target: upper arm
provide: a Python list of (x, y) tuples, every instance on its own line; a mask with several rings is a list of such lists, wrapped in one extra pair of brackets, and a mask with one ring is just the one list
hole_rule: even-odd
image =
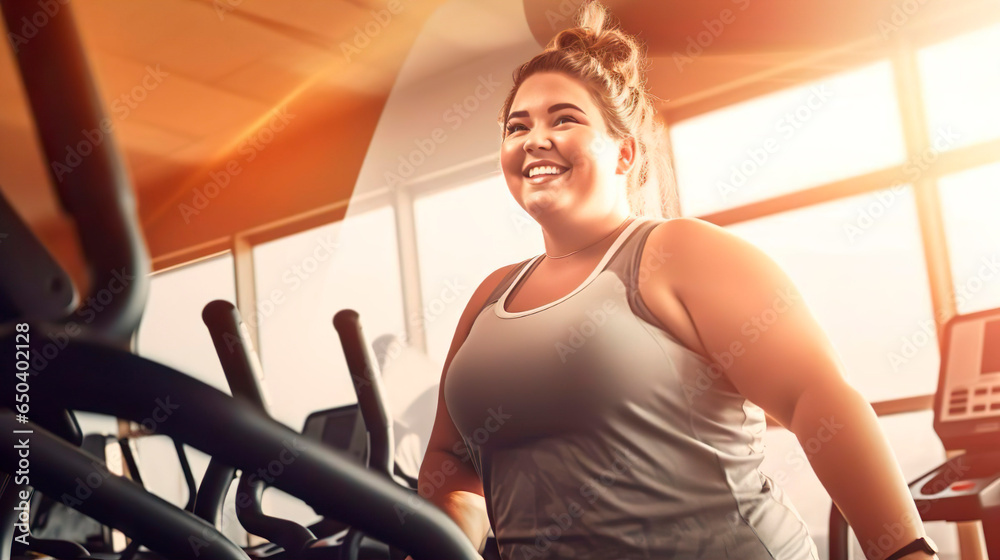
[(750, 243), (718, 226), (698, 219), (680, 218), (669, 222), (658, 242), (668, 244), (666, 251), (672, 254), (672, 289), (687, 310), (709, 357), (724, 373), (740, 393), (763, 409), (784, 426), (790, 428), (799, 396), (810, 388), (845, 385), (839, 357), (789, 277), (768, 255)]
[(438, 393), (437, 410), (431, 434), (428, 443), (427, 451), (437, 450), (457, 454), (456, 447), (465, 445), (449, 414), (444, 394), (445, 381), (449, 367), (455, 355), (466, 339), (479, 312), (494, 289), (508, 272), (517, 265), (513, 264), (501, 268), (493, 272), (480, 284), (471, 297), (460, 318), (449, 350), (443, 368)]

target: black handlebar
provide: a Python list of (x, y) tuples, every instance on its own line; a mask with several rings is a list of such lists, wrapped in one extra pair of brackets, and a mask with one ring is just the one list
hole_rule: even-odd
[[(270, 473), (268, 484), (305, 501), (321, 516), (345, 521), (371, 537), (405, 550), (417, 559), (480, 560), (480, 556), (462, 530), (436, 506), (359, 465), (344, 453), (329, 449), (260, 414), (258, 410), (176, 370), (122, 350), (97, 338), (82, 334), (68, 343), (43, 371), (32, 377), (32, 396), (62, 408), (107, 414), (141, 423), (157, 418), (155, 429), (244, 471)], [(0, 332), (0, 363), (14, 363), (15, 332)], [(11, 407), (14, 403), (14, 392), (0, 393), (0, 405)], [(0, 458), (15, 454), (11, 446), (0, 446)]]
[(0, 269), (0, 322), (6, 322), (22, 317), (31, 317), (48, 321), (59, 321), (65, 318), (77, 307), (77, 296), (71, 278), (59, 265), (4, 196), (0, 192), (0, 222), (4, 230), (0, 233), (0, 262), (6, 263)]
[(233, 397), (247, 401), (265, 414), (269, 414), (263, 389), (260, 383), (262, 368), (244, 329), (242, 320), (238, 310), (232, 303), (222, 300), (210, 301), (203, 309), (202, 316), (204, 323), (208, 329)]
[[(47, 22), (33, 37), (12, 40), (22, 80), (30, 104), (49, 171), (62, 206), (73, 220), (86, 258), (91, 285), (78, 311), (91, 307), (78, 317), (83, 326), (123, 347), (127, 346), (140, 321), (147, 297), (150, 259), (140, 232), (130, 181), (116, 146), (112, 119), (107, 116), (90, 71), (69, 4), (65, 2), (52, 3), (57, 11), (51, 15), (41, 9), (38, 3), (18, 0), (0, 0), (0, 8), (9, 31), (15, 35), (23, 23), (39, 15), (46, 16)], [(95, 305), (89, 297), (104, 296), (103, 292), (114, 294), (109, 303)]]
[[(359, 466), (341, 454), (327, 450), (261, 414), (257, 410), (175, 370), (126, 351), (140, 321), (148, 294), (150, 259), (140, 231), (131, 186), (112, 134), (113, 123), (104, 112), (67, 2), (55, 2), (56, 13), (41, 12), (37, 3), (18, 0), (0, 0), (0, 9), (10, 32), (39, 14), (48, 16), (44, 28), (26, 40), (12, 40), (22, 78), (60, 204), (74, 221), (90, 276), (90, 286), (77, 313), (91, 311), (78, 333), (60, 344), (57, 354), (32, 372), (32, 400), (51, 410), (84, 410), (155, 425), (155, 429), (245, 471), (280, 470), (270, 484), (309, 503), (319, 514), (345, 520), (375, 538), (401, 547), (419, 559), (476, 560), (480, 557), (459, 527), (436, 507)], [(97, 472), (103, 481), (75, 509), (122, 529), (151, 548), (172, 557), (191, 557), (190, 539), (199, 535), (212, 537), (199, 552), (203, 558), (222, 559), (246, 558), (245, 554), (206, 523), (141, 490), (133, 482)], [(38, 427), (32, 438), (32, 485), (53, 496), (72, 491), (93, 472), (89, 456)], [(14, 414), (0, 411), (0, 464), (4, 470), (15, 471), (18, 463)], [(17, 340), (12, 324), (0, 325), (0, 360), (10, 365)], [(33, 321), (31, 334), (58, 331), (63, 325)], [(0, 393), (0, 404), (8, 408), (16, 404), (11, 390)], [(55, 427), (52, 415), (31, 418)], [(102, 307), (85, 309), (98, 300)]]
[(345, 308), (334, 315), (333, 323), (340, 339), (347, 364), (351, 375), (359, 406), (370, 437), (370, 451), (369, 468), (393, 480), (395, 460), (394, 448), (393, 421), (382, 396), (385, 392), (382, 387), (381, 378), (374, 366), (364, 336), (357, 311)]
[[(210, 334), (233, 396), (249, 403), (269, 418), (264, 391), (260, 383), (262, 369), (238, 310), (231, 302), (216, 299), (203, 308), (202, 318)], [(238, 503), (248, 505), (237, 509), (237, 518), (247, 531), (264, 538), (291, 553), (298, 553), (316, 540), (315, 535), (307, 528), (294, 522), (264, 514), (262, 504), (263, 494), (266, 489), (265, 480), (244, 470), (237, 487)]]
[[(18, 470), (19, 454), (7, 452), (19, 444), (19, 439), (30, 439), (30, 476), (31, 486), (96, 519), (108, 520), (108, 524), (170, 558), (194, 557), (217, 560), (247, 560), (247, 554), (209, 525), (147, 492), (130, 480), (111, 474), (100, 461), (38, 426), (17, 423), (13, 412), (4, 409), (0, 414), (0, 444), (5, 452), (0, 454), (0, 469), (12, 473)], [(34, 433), (23, 437), (16, 431), (28, 429)]]

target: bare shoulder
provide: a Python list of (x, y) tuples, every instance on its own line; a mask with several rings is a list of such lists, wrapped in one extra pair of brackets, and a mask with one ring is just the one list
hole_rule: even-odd
[(666, 220), (655, 227), (650, 234), (648, 243), (674, 250), (690, 250), (707, 248), (711, 244), (722, 244), (736, 240), (741, 239), (725, 229), (710, 222), (694, 217), (679, 217)]
[(726, 274), (726, 270), (737, 264), (763, 258), (763, 253), (749, 242), (720, 226), (694, 217), (680, 217), (667, 220), (657, 226), (650, 234), (643, 255), (643, 265), (653, 271), (655, 263), (651, 261), (661, 255), (670, 259), (669, 274), (663, 277), (678, 287), (686, 280), (696, 279), (703, 275)]
[(666, 220), (656, 226), (650, 233), (644, 246), (641, 261), (641, 269), (647, 271), (648, 278), (662, 286), (667, 283), (674, 287), (684, 280), (683, 275), (692, 273), (692, 267), (704, 262), (707, 256), (717, 254), (718, 250), (717, 246), (724, 244), (723, 237), (731, 234), (715, 224), (693, 217), (679, 217)]
[(689, 310), (680, 294), (686, 292), (689, 287), (698, 283), (690, 281), (700, 275), (693, 268), (700, 265), (698, 255), (711, 254), (712, 238), (719, 234), (712, 229), (722, 229), (707, 222), (693, 218), (674, 218), (657, 224), (647, 238), (642, 251), (637, 281), (640, 294), (650, 311), (664, 329), (689, 349), (707, 358), (708, 354)]
[(718, 330), (718, 321), (728, 322), (739, 318), (743, 312), (736, 309), (757, 307), (770, 286), (785, 285), (780, 269), (761, 251), (747, 241), (719, 226), (703, 220), (685, 217), (671, 219), (657, 225), (648, 237), (642, 253), (638, 282), (641, 294), (650, 310), (665, 328), (690, 349), (707, 358), (713, 350), (710, 330)]

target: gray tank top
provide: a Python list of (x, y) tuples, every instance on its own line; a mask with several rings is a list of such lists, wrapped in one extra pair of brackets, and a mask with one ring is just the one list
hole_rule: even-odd
[[(816, 548), (801, 517), (778, 487), (757, 469), (763, 459), (764, 411), (744, 398), (724, 377), (716, 379), (706, 373), (709, 362), (668, 333), (642, 301), (637, 284), (645, 239), (662, 220), (639, 218), (621, 233), (591, 275), (576, 290), (552, 303), (524, 312), (506, 312), (505, 300), (540, 261), (541, 255), (520, 263), (501, 281), (480, 311), (467, 338), (451, 362), (444, 388), (449, 413), (465, 444), (454, 450), (466, 461), (471, 461), (482, 480), (489, 517), (504, 560), (543, 558), (614, 559), (657, 558), (818, 560)], [(667, 255), (653, 255), (649, 267), (670, 265)]]

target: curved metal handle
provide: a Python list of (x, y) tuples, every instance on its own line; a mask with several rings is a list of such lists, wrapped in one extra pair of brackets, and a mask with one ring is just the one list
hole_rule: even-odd
[[(343, 453), (314, 442), (218, 390), (169, 367), (135, 355), (83, 333), (65, 346), (57, 358), (49, 362), (43, 374), (33, 377), (32, 395), (52, 406), (111, 415), (138, 422), (146, 420), (155, 409), (164, 421), (157, 424), (156, 432), (167, 434), (235, 467), (249, 471), (281, 465), (271, 485), (305, 501), (320, 515), (345, 521), (371, 537), (407, 551), (418, 560), (445, 558), (452, 560), (481, 560), (479, 555), (462, 530), (446, 514), (424, 499), (361, 467)], [(0, 327), (0, 363), (13, 363), (14, 333)], [(0, 405), (9, 406), (14, 403), (14, 392), (0, 392)], [(12, 450), (1, 437), (0, 456)]]
[(371, 358), (357, 312), (351, 309), (344, 309), (335, 314), (333, 324), (339, 336), (358, 401), (370, 438), (370, 451), (369, 468), (393, 480), (395, 460), (392, 418), (383, 399), (384, 392), (381, 382), (381, 378)]
[(214, 527), (218, 528), (221, 514), (225, 499), (235, 475), (236, 469), (224, 463), (214, 456), (209, 463), (196, 494), (193, 513)]
[(244, 470), (237, 487), (237, 504), (243, 503), (243, 495), (249, 498), (249, 506), (237, 508), (237, 516), (240, 522), (248, 532), (265, 538), (272, 543), (282, 547), (286, 552), (294, 555), (302, 551), (310, 544), (316, 540), (315, 536), (310, 530), (303, 526), (291, 521), (266, 515), (262, 510), (262, 498), (266, 486), (263, 480), (256, 479)]
[[(260, 381), (262, 377), (262, 368), (238, 309), (230, 302), (223, 300), (213, 300), (203, 308), (202, 318), (211, 335), (218, 356), (233, 396), (245, 400), (265, 415), (269, 417), (264, 390)], [(315, 540), (315, 536), (308, 528), (291, 521), (266, 515), (262, 508), (262, 499), (266, 484), (245, 470), (237, 487), (237, 493), (242, 504), (245, 498), (249, 505), (237, 509), (237, 518), (248, 532), (260, 536), (294, 554), (300, 552)]]
[(233, 396), (245, 400), (253, 405), (265, 414), (269, 414), (266, 395), (260, 381), (263, 377), (260, 363), (238, 309), (230, 302), (223, 300), (215, 300), (208, 303), (203, 309), (202, 318), (212, 338), (217, 354)]
[(241, 549), (203, 521), (190, 515), (160, 498), (148, 493), (131, 481), (111, 474), (102, 463), (35, 424), (18, 424), (12, 411), (2, 410), (0, 416), (0, 470), (16, 472), (19, 458), (17, 450), (18, 437), (25, 438), (14, 431), (30, 429), (31, 485), (49, 496), (59, 496), (73, 508), (121, 531), (152, 549), (170, 558), (198, 557), (221, 560), (247, 560), (247, 556)]
[(850, 541), (849, 536), (850, 528), (846, 520), (835, 503), (832, 503), (829, 524), (829, 560), (849, 560), (850, 550)]

